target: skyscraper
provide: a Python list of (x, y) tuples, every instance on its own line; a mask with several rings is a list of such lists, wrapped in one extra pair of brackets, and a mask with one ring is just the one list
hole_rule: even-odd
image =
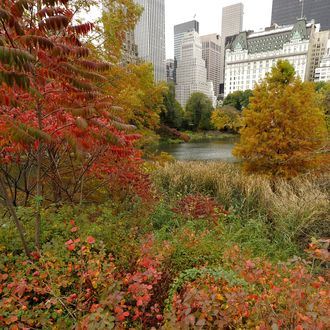
[(176, 97), (179, 102), (184, 108), (190, 96), (195, 92), (201, 92), (207, 95), (215, 107), (216, 99), (214, 93), (212, 81), (207, 81), (207, 71), (205, 66), (205, 62), (202, 57), (202, 46), (199, 35), (196, 31), (192, 31), (185, 34), (182, 43), (182, 50), (181, 57), (177, 64), (177, 74)]
[(137, 45), (139, 57), (146, 62), (151, 62), (154, 67), (154, 73), (155, 81), (166, 81), (166, 72), (165, 39), (165, 0), (135, 0), (136, 3), (144, 7), (143, 13), (135, 29), (135, 41)]
[(174, 60), (172, 59), (167, 59), (166, 62), (166, 66), (167, 82), (169, 83), (173, 83), (174, 81)]
[(315, 81), (319, 82), (320, 81), (329, 81), (330, 79), (330, 38), (327, 43), (327, 49), (326, 53), (321, 61), (319, 66), (315, 71)]
[(215, 95), (218, 96), (220, 91), (220, 73), (221, 51), (221, 37), (217, 34), (211, 34), (209, 35), (201, 36), (202, 48), (202, 56), (205, 61), (207, 70), (207, 80), (212, 81), (213, 83)]
[(220, 76), (220, 81), (222, 85), (224, 81), (225, 54), (225, 46), (226, 38), (230, 36), (236, 35), (242, 31), (243, 23), (243, 15), (244, 7), (242, 3), (239, 3), (232, 5), (222, 8), (222, 17), (221, 34), (222, 42), (221, 53)]
[(195, 31), (199, 34), (199, 22), (195, 20), (185, 22), (174, 26), (174, 70), (173, 74), (175, 84), (176, 82), (176, 74), (177, 64), (181, 57), (182, 43), (185, 33), (193, 31)]
[(123, 44), (122, 52), (121, 65), (125, 66), (125, 65), (138, 62), (138, 51), (137, 46), (135, 42), (133, 30), (128, 32), (126, 32), (125, 38)]
[(273, 0), (272, 14), (272, 18), (271, 20), (272, 24), (285, 25), (293, 24), (299, 18), (305, 17), (308, 21), (314, 19), (316, 23), (321, 23), (321, 30), (330, 30), (330, 0)]
[(174, 26), (174, 57), (176, 61), (180, 60), (181, 56), (182, 43), (184, 36), (186, 32), (197, 31), (195, 32), (199, 33), (199, 22), (195, 20), (194, 20), (183, 23)]
[(316, 69), (320, 67), (320, 64), (323, 59), (323, 58), (327, 53), (328, 49), (327, 49), (330, 38), (330, 32), (329, 30), (327, 31), (323, 31), (317, 32), (314, 34), (314, 38), (312, 39), (312, 43), (309, 52), (309, 56), (310, 64), (309, 69), (308, 80), (313, 81), (316, 79)]

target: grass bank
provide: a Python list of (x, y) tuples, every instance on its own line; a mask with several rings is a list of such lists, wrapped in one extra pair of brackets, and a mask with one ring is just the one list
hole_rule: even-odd
[(234, 139), (238, 139), (239, 135), (237, 134), (225, 133), (217, 131), (202, 131), (198, 132), (188, 131), (183, 132), (186, 133), (190, 138), (190, 142), (195, 142), (207, 140), (211, 141), (214, 140), (221, 140)]
[(182, 196), (193, 194), (201, 194), (214, 197), (219, 203), (229, 210), (231, 215), (224, 225), (225, 240), (230, 243), (237, 243), (250, 248), (256, 252), (276, 258), (285, 258), (296, 253), (302, 253), (312, 237), (330, 237), (330, 208), (329, 199), (330, 175), (319, 177), (306, 176), (297, 178), (288, 182), (280, 179), (271, 181), (267, 178), (256, 176), (248, 176), (241, 172), (239, 165), (216, 162), (176, 162), (157, 169), (153, 174), (154, 181), (166, 200), (165, 204), (170, 204)]

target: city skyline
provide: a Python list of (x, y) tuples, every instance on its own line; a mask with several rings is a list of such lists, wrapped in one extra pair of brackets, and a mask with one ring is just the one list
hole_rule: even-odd
[(221, 22), (222, 8), (239, 2), (242, 2), (244, 6), (244, 19), (243, 30), (251, 29), (257, 31), (270, 25), (271, 21), (272, 5), (272, 0), (263, 0), (262, 2), (259, 0), (206, 0), (202, 1), (198, 0), (182, 0), (178, 1), (172, 0), (165, 0), (165, 7), (166, 33), (166, 58), (174, 58), (174, 41), (173, 26), (178, 24), (196, 19), (200, 24), (200, 36), (215, 33), (221, 34)]

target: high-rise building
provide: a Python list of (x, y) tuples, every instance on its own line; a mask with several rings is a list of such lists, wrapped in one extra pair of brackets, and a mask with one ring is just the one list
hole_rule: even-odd
[(199, 22), (195, 20), (185, 22), (174, 26), (174, 73), (173, 71), (174, 79), (175, 84), (176, 82), (176, 72), (177, 64), (181, 57), (182, 45), (182, 43), (185, 33), (193, 31), (195, 31), (199, 34)]
[(327, 49), (326, 53), (323, 57), (320, 63), (319, 67), (316, 68), (315, 73), (315, 79), (313, 79), (317, 82), (322, 81), (330, 81), (330, 40), (328, 40), (327, 45)]
[(202, 57), (202, 44), (199, 35), (196, 31), (192, 31), (185, 34), (182, 43), (182, 48), (181, 57), (177, 63), (176, 90), (176, 99), (184, 108), (190, 96), (195, 92), (201, 92), (207, 95), (215, 106), (216, 102), (216, 98), (214, 94), (213, 84), (211, 81), (207, 81), (207, 71), (205, 66), (205, 62)]
[(197, 31), (195, 32), (199, 33), (199, 22), (195, 20), (194, 20), (183, 23), (174, 26), (174, 57), (176, 61), (180, 60), (181, 56), (182, 44), (183, 39), (186, 32)]
[(201, 36), (202, 48), (202, 56), (205, 61), (207, 70), (207, 80), (212, 81), (213, 83), (215, 95), (218, 96), (220, 91), (220, 73), (221, 51), (221, 39), (220, 35), (216, 34), (211, 34), (209, 35)]
[(165, 0), (135, 0), (136, 3), (144, 7), (143, 13), (134, 31), (135, 39), (136, 45), (137, 43), (139, 57), (146, 62), (151, 62), (154, 67), (154, 73), (155, 81), (166, 81), (166, 66), (165, 43)]
[(275, 25), (260, 32), (249, 31), (238, 34), (227, 47), (226, 52), (225, 85), (225, 96), (235, 91), (241, 90), (252, 89), (255, 83), (263, 79), (279, 59), (288, 60), (294, 67), (298, 76), (303, 80), (309, 80), (311, 60), (310, 56), (313, 43), (315, 39), (315, 35), (320, 27), (312, 22), (307, 23), (305, 19), (299, 19), (294, 25), (284, 26), (279, 26)]
[(243, 19), (244, 7), (242, 3), (239, 3), (227, 6), (222, 9), (222, 18), (221, 33), (222, 43), (221, 47), (222, 51), (221, 57), (220, 72), (220, 83), (223, 84), (224, 82), (225, 55), (225, 46), (226, 38), (237, 34), (241, 32), (243, 27)]
[(138, 48), (135, 42), (134, 33), (133, 31), (129, 31), (131, 32), (126, 32), (125, 38), (123, 44), (122, 54), (121, 63), (124, 66), (128, 64), (135, 63), (139, 62), (138, 61)]
[(321, 24), (321, 30), (330, 30), (330, 0), (273, 0), (272, 15), (271, 24), (286, 25), (293, 24), (297, 19), (305, 17), (308, 21), (314, 19), (316, 23)]
[(172, 59), (167, 59), (166, 62), (166, 68), (167, 82), (169, 83), (173, 83), (174, 81), (174, 60)]
[(320, 64), (322, 60), (327, 53), (328, 49), (327, 50), (328, 43), (330, 39), (330, 31), (328, 30), (329, 31), (324, 31), (316, 32), (313, 37), (311, 46), (309, 52), (310, 63), (309, 70), (308, 80), (313, 81), (316, 79), (316, 72), (315, 70), (320, 67)]

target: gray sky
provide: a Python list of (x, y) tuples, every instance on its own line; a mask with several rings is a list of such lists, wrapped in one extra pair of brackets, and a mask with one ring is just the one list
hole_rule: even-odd
[(222, 7), (240, 2), (244, 3), (244, 13), (243, 28), (244, 30), (251, 29), (256, 31), (270, 25), (271, 18), (272, 0), (191, 0), (165, 0), (166, 12), (165, 16), (166, 22), (166, 48), (167, 58), (173, 58), (174, 54), (173, 26), (193, 19), (193, 18), (196, 13), (196, 19), (200, 24), (200, 35), (221, 32), (221, 21)]

